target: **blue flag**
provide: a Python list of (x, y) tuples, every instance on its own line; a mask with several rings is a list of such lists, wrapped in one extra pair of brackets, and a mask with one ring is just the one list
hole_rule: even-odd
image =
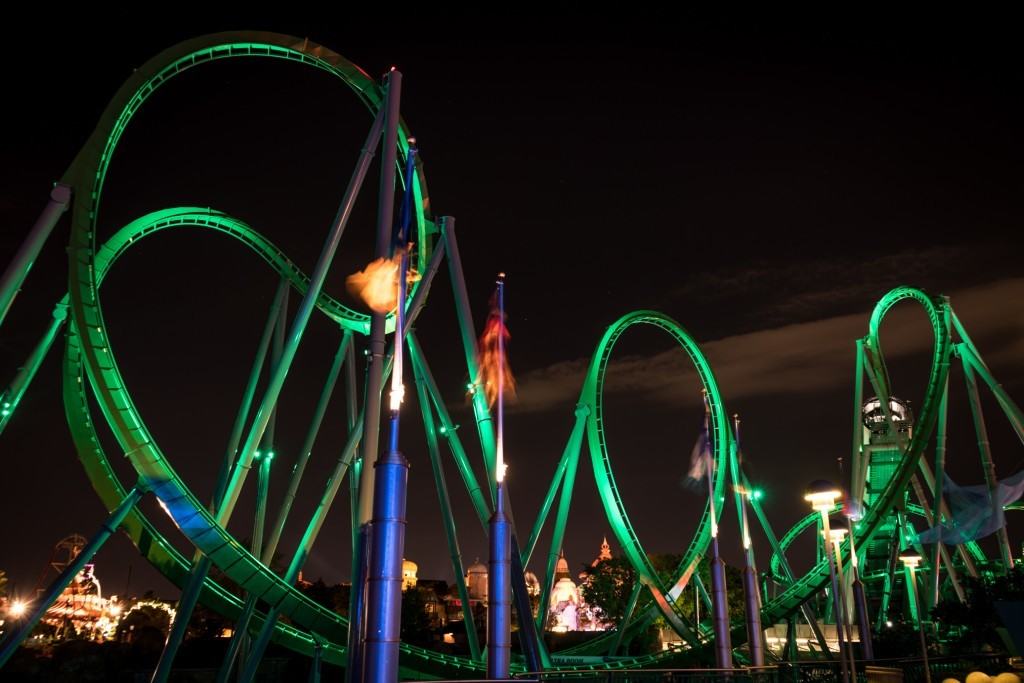
[(980, 539), (993, 533), (1006, 525), (1004, 507), (1022, 498), (1024, 494), (1024, 470), (998, 482), (995, 490), (991, 495), (986, 485), (958, 486), (946, 474), (944, 480), (944, 494), (949, 501), (952, 518), (942, 525), (929, 528), (918, 535), (918, 543), (935, 543), (940, 540), (946, 544), (956, 545)]

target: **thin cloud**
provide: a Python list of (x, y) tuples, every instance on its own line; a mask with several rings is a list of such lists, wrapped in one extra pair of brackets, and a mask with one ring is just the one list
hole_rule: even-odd
[[(772, 395), (808, 394), (849, 384), (852, 380), (855, 340), (866, 334), (870, 311), (861, 312), (721, 338), (700, 345), (713, 367), (720, 388), (727, 399)], [(966, 289), (950, 295), (954, 309), (992, 369), (1024, 364), (1024, 277)], [(697, 401), (692, 392), (683, 390), (695, 373), (687, 357), (676, 348), (649, 356), (614, 356), (608, 371), (607, 388), (620, 393), (687, 402)], [(519, 379), (519, 399), (514, 409), (523, 413), (571, 407), (578, 398), (589, 360), (581, 357), (524, 373)], [(921, 313), (911, 305), (897, 307), (887, 318), (881, 335), (885, 356), (894, 358), (928, 349), (931, 343)]]

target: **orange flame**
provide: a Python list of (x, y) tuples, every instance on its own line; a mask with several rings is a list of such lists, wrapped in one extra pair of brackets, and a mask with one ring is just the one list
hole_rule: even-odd
[[(490, 312), (483, 332), (480, 339), (480, 369), (475, 385), (483, 388), (489, 408), (497, 401), (498, 395), (499, 375), (503, 381), (504, 392), (506, 396), (515, 396), (515, 381), (507, 360), (507, 343), (510, 338), (509, 332), (498, 308), (496, 300), (492, 299)], [(499, 352), (499, 338), (505, 339), (506, 358), (502, 359)]]
[[(401, 264), (401, 252), (397, 251), (391, 259), (379, 258), (370, 262), (365, 269), (348, 276), (346, 280), (347, 291), (354, 297), (361, 299), (370, 309), (378, 313), (386, 314), (397, 309), (398, 287), (398, 274)], [(420, 279), (419, 274), (410, 267), (407, 273), (407, 283), (412, 284)]]

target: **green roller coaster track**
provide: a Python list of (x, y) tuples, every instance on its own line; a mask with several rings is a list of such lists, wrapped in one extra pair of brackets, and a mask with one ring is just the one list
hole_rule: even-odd
[[(673, 319), (653, 311), (636, 311), (620, 318), (604, 332), (590, 363), (576, 408), (574, 427), (519, 560), (526, 566), (558, 499), (544, 580), (549, 590), (568, 518), (580, 456), (586, 444), (605, 512), (624, 554), (637, 573), (641, 587), (633, 595), (627, 616), (612, 632), (555, 656), (569, 669), (661, 667), (708, 652), (712, 637), (710, 622), (691, 623), (681, 608), (681, 597), (711, 543), (713, 519), (722, 519), (728, 477), (747, 483), (733, 456), (736, 443), (714, 373), (694, 339)], [(121, 228), (100, 246), (97, 241), (100, 199), (110, 162), (129, 122), (155, 90), (190, 68), (227, 59), (265, 57), (313, 67), (340, 79), (374, 114), (382, 104), (382, 89), (361, 70), (326, 48), (287, 35), (245, 32), (203, 36), (168, 49), (137, 70), (112, 99), (96, 129), (61, 180), (74, 190), (69, 258), (69, 292), (56, 308), (50, 330), (3, 397), (2, 431), (70, 312), (63, 369), (65, 410), (78, 455), (99, 497), (110, 511), (118, 507), (131, 489), (119, 480), (100, 442), (88, 397), (92, 392), (120, 447), (145, 487), (153, 491), (182, 533), (232, 581), (289, 620), (274, 626), (274, 641), (310, 656), (314, 650), (314, 633), (327, 638), (324, 660), (345, 665), (348, 621), (312, 601), (241, 545), (186, 485), (151, 436), (119, 370), (100, 304), (100, 286), (113, 264), (138, 242), (164, 230), (192, 230), (229, 236), (257, 254), (292, 290), (305, 295), (312, 282), (282, 251), (242, 221), (211, 209), (187, 207), (155, 211)], [(707, 397), (709, 436), (715, 463), (711, 494), (680, 564), (668, 581), (656, 572), (634, 529), (613, 473), (605, 430), (604, 385), (613, 350), (623, 333), (642, 324), (664, 331), (688, 354)], [(875, 535), (909, 485), (940, 419), (952, 355), (957, 354), (989, 387), (1024, 440), (1022, 413), (995, 381), (945, 299), (907, 286), (888, 292), (874, 308), (864, 342), (864, 368), (888, 418), (891, 391), (879, 334), (883, 319), (898, 302), (913, 301), (925, 310), (933, 337), (931, 364), (915, 429), (887, 486), (854, 529), (854, 541), (861, 548)], [(762, 624), (774, 624), (793, 616), (829, 583), (829, 565), (823, 558), (802, 576), (793, 577), (784, 556), (794, 539), (815, 524), (816, 515), (806, 516), (777, 541), (757, 500), (750, 501), (774, 548), (769, 572), (782, 590), (761, 606)], [(444, 436), (484, 528), (491, 508), (477, 480), (414, 336), (409, 332), (410, 355), (420, 393), (438, 487), (445, 507), (444, 475), (435, 453), (437, 436)], [(186, 583), (192, 564), (138, 509), (131, 509), (121, 526), (147, 560), (178, 586)], [(456, 245), (432, 219), (419, 156), (411, 178), (401, 179), (411, 193), (417, 240), (417, 266), (422, 272), (444, 241), (454, 280), (462, 278)], [(402, 674), (411, 677), (480, 677), (486, 668), (478, 657), (457, 657), (403, 644), (401, 648)], [(611, 657), (625, 638), (660, 614), (684, 640), (685, 647), (645, 656)], [(371, 318), (320, 292), (314, 307), (348, 334), (368, 335)], [(201, 601), (229, 618), (238, 618), (244, 602), (210, 577), (203, 584)], [(477, 391), (472, 401), (486, 470), (493, 466), (494, 444), (485, 400)], [(354, 428), (329, 489), (349, 472), (361, 431)], [(476, 377), (471, 320), (459, 315), (470, 375)], [(461, 567), (451, 509), (443, 510), (454, 568)], [(747, 640), (746, 625), (741, 619), (730, 625), (734, 648)], [(409, 155), (408, 131), (402, 123), (399, 138), (400, 157)], [(542, 591), (541, 623), (547, 611), (547, 593)], [(984, 557), (974, 543), (965, 547), (976, 558)], [(266, 616), (257, 612), (253, 622), (258, 628)], [(909, 506), (910, 513), (926, 514), (920, 506)]]

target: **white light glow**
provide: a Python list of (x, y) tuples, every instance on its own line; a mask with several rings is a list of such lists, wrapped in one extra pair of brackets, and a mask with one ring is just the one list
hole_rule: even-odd
[(804, 500), (810, 502), (814, 510), (829, 510), (835, 505), (835, 501), (843, 494), (838, 490), (830, 490), (819, 492), (809, 493), (804, 496)]

